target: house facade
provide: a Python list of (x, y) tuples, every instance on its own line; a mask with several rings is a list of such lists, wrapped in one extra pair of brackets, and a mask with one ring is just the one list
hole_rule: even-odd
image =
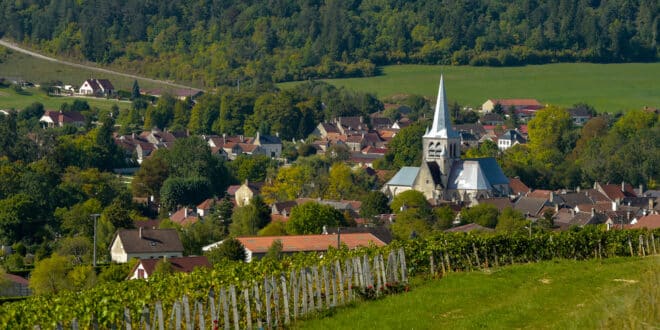
[(83, 83), (79, 89), (79, 94), (84, 95), (109, 96), (115, 94), (115, 89), (111, 82), (106, 79), (86, 79)]
[(128, 280), (139, 279), (147, 279), (154, 274), (158, 262), (165, 260), (171, 265), (171, 270), (174, 272), (180, 272), (189, 273), (198, 268), (211, 268), (211, 265), (206, 256), (192, 256), (188, 257), (180, 257), (153, 259), (140, 259), (138, 262), (129, 273)]

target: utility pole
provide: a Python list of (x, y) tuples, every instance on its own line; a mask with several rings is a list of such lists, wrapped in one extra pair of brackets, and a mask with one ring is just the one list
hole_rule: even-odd
[(97, 238), (97, 220), (100, 215), (101, 214), (95, 213), (90, 215), (92, 218), (94, 222), (94, 226), (93, 245), (93, 266), (96, 267), (97, 265)]

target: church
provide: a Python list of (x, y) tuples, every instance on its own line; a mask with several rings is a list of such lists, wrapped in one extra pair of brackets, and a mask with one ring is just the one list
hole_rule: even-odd
[(439, 88), (432, 125), (423, 136), (423, 158), (419, 167), (402, 167), (392, 179), (385, 184), (382, 191), (391, 198), (402, 192), (409, 190), (416, 190), (422, 192), (428, 200), (435, 202), (445, 201), (462, 202), (470, 205), (478, 199), (503, 196), (508, 196), (510, 191), (508, 179), (494, 158), (460, 159), (460, 138), (458, 133), (452, 129), (445, 92), (443, 79), (441, 75)]

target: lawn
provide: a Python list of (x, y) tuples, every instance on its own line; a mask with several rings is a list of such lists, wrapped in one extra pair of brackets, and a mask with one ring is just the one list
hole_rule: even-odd
[(648, 329), (660, 327), (660, 255), (642, 258), (620, 258), (584, 261), (551, 261), (534, 264), (511, 266), (488, 272), (453, 273), (439, 280), (422, 281), (413, 287), (411, 292), (340, 309), (331, 317), (307, 320), (296, 324), (297, 329), (461, 329), (486, 328), (511, 329), (515, 328), (542, 329)]
[[(353, 90), (358, 90), (373, 93), (382, 98), (398, 94), (419, 94), (435, 99), (440, 73), (444, 74), (446, 91), (449, 102), (457, 101), (462, 105), (478, 107), (489, 98), (537, 98), (541, 103), (569, 106), (579, 102), (585, 102), (595, 107), (598, 111), (616, 112), (640, 108), (646, 106), (660, 108), (660, 63), (604, 64), (566, 63), (562, 64), (534, 65), (518, 67), (487, 67), (404, 65), (383, 66), (381, 75), (367, 78), (328, 79), (327, 82)], [(285, 88), (297, 83), (286, 83), (280, 85)]]
[(20, 110), (35, 102), (43, 103), (46, 110), (59, 110), (61, 104), (66, 103), (72, 104), (75, 99), (85, 100), (92, 107), (96, 107), (103, 110), (109, 110), (115, 103), (121, 109), (130, 107), (130, 102), (87, 97), (82, 98), (72, 97), (55, 97), (47, 96), (44, 92), (37, 88), (25, 88), (22, 92), (18, 93), (13, 90), (13, 88), (0, 88), (0, 109), (15, 109)]

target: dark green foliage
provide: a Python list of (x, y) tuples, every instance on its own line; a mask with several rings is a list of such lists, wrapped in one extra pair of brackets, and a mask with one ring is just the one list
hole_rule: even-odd
[(378, 191), (370, 191), (361, 201), (362, 203), (360, 209), (360, 216), (364, 218), (370, 218), (377, 215), (382, 214), (386, 214), (390, 212), (390, 209), (388, 205), (389, 201), (387, 197), (382, 192)]
[(291, 234), (320, 234), (322, 231), (324, 226), (333, 227), (343, 226), (346, 225), (346, 221), (342, 213), (330, 206), (313, 202), (308, 202), (301, 205), (296, 206), (292, 209), (290, 218), (287, 223), (287, 231)]
[(210, 196), (211, 192), (210, 184), (206, 178), (194, 177), (187, 178), (171, 177), (164, 182), (160, 192), (161, 200), (161, 204), (164, 209), (172, 211), (177, 209), (178, 207), (196, 205)]
[(224, 240), (222, 244), (218, 245), (216, 248), (212, 249), (205, 254), (209, 259), (212, 264), (216, 264), (225, 260), (240, 261), (244, 261), (246, 256), (244, 248), (240, 241), (234, 238), (229, 238)]
[(383, 167), (390, 167), (399, 168), (405, 166), (417, 166), (421, 163), (422, 149), (422, 137), (424, 134), (426, 127), (426, 122), (421, 121), (400, 130), (400, 132), (389, 142), (387, 153), (385, 154)]
[(496, 207), (490, 204), (479, 204), (470, 208), (464, 209), (461, 212), (461, 223), (475, 223), (480, 225), (486, 227), (494, 228), (497, 224), (498, 218), (499, 213)]
[(305, 80), (328, 77), (370, 76), (377, 73), (376, 65), (403, 63), (504, 66), (573, 61), (605, 62), (654, 61), (658, 55), (657, 1), (647, 0), (633, 2), (611, 1), (504, 3), (481, 0), (448, 4), (431, 0), (409, 1), (353, 2), (331, 1), (302, 2), (287, 0), (274, 3), (232, 1), (192, 3), (181, 0), (169, 1), (167, 5), (143, 0), (93, 2), (48, 0), (44, 1), (5, 1), (0, 4), (0, 34), (16, 40), (32, 42), (35, 46), (59, 54), (102, 63), (115, 63), (151, 76), (199, 82), (208, 87), (224, 85), (242, 89), (246, 86), (266, 85), (276, 81)]

